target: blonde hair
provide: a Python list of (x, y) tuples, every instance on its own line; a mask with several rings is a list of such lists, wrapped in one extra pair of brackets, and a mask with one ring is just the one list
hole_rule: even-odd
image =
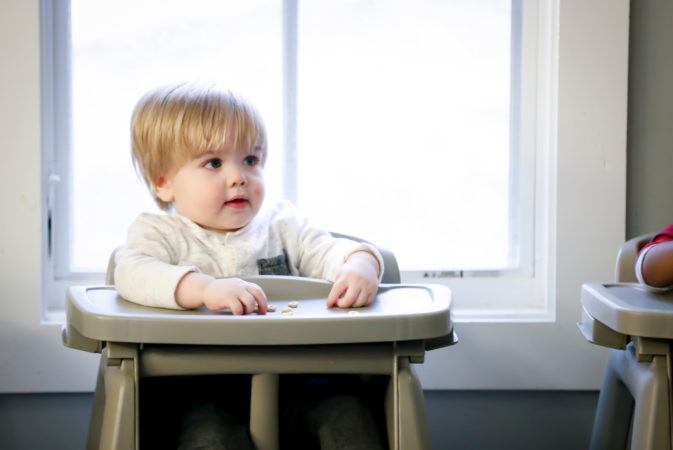
[(154, 183), (159, 177), (168, 175), (182, 164), (207, 152), (216, 150), (226, 145), (259, 146), (262, 152), (262, 164), (265, 160), (267, 148), (265, 128), (261, 119), (257, 113), (251, 106), (228, 90), (214, 84), (183, 83), (175, 85), (160, 87), (145, 94), (139, 101), (133, 111), (131, 122), (132, 157), (136, 169), (143, 178), (160, 208), (164, 210), (170, 209), (171, 205), (158, 198), (154, 191)]

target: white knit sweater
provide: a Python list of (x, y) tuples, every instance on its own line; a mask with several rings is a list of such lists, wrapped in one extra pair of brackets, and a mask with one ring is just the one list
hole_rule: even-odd
[(218, 232), (204, 229), (183, 216), (144, 214), (140, 215), (130, 227), (126, 245), (116, 252), (115, 285), (120, 295), (126, 299), (143, 305), (175, 309), (183, 309), (176, 303), (174, 294), (178, 283), (185, 274), (192, 271), (202, 272), (215, 277), (241, 277), (270, 274), (303, 276), (333, 281), (344, 262), (352, 253), (363, 250), (372, 253), (377, 259), (383, 273), (383, 260), (378, 251), (370, 245), (333, 237), (327, 232), (312, 226), (308, 220), (299, 214), (291, 203), (284, 201), (262, 211), (245, 227), (235, 232)]

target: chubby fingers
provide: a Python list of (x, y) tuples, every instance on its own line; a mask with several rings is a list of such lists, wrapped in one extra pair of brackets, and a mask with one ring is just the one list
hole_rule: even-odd
[(373, 300), (376, 292), (370, 292), (366, 289), (359, 288), (354, 286), (350, 286), (346, 283), (341, 283), (337, 282), (333, 286), (327, 299), (327, 307), (331, 308), (335, 306), (342, 308), (361, 307), (369, 305)]
[(253, 305), (253, 309), (248, 312), (253, 312), (256, 310), (258, 314), (264, 315), (267, 311), (267, 307), (268, 303), (267, 298), (265, 294), (261, 288), (257, 285), (253, 283), (248, 283), (246, 286), (246, 291), (252, 296), (254, 301)]
[(201, 296), (206, 307), (211, 310), (220, 310), (226, 308), (230, 309), (233, 315), (238, 315), (249, 314), (257, 311), (261, 314), (265, 314), (267, 310), (267, 301), (266, 296), (262, 290), (258, 285), (236, 278), (211, 279), (203, 290)]
[(368, 291), (364, 289), (359, 292), (358, 297), (353, 305), (355, 307), (363, 307), (368, 305), (373, 301), (374, 297), (374, 293), (372, 292), (368, 292)]
[[(346, 308), (352, 307), (357, 308), (366, 306), (370, 304), (373, 300), (376, 295), (372, 292), (368, 292), (365, 288), (358, 290), (353, 290), (353, 296), (347, 295), (342, 298), (345, 300), (343, 306), (339, 300), (338, 306)], [(351, 301), (347, 300), (351, 298)]]
[(254, 283), (244, 282), (241, 290), (238, 294), (236, 300), (230, 307), (231, 310), (234, 315), (250, 314), (256, 312), (259, 314), (266, 314), (267, 308), (267, 299), (262, 289)]
[[(260, 306), (260, 303), (252, 292), (247, 287), (238, 293), (234, 299), (230, 302), (229, 307), (233, 315), (239, 315), (250, 314), (256, 311), (262, 310), (266, 313), (266, 305)], [(265, 299), (261, 301), (265, 303)]]
[(346, 294), (348, 287), (347, 283), (341, 279), (337, 279), (333, 285), (327, 298), (326, 304), (328, 308), (333, 308), (331, 307), (337, 306), (337, 302)]

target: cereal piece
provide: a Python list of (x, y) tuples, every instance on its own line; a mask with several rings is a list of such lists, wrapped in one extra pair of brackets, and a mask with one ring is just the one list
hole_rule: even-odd
[(348, 311), (348, 314), (351, 315), (356, 315), (360, 314), (360, 312), (355, 310), (352, 310)]
[(281, 311), (284, 313), (292, 313), (292, 308), (288, 307), (286, 307)]
[(267, 311), (270, 312), (275, 312), (276, 310), (276, 306), (272, 304), (268, 304), (267, 307)]
[(293, 314), (292, 310), (288, 310), (290, 311), (283, 311), (282, 316), (289, 316), (293, 315)]
[(288, 306), (291, 308), (297, 308), (299, 304), (298, 301), (292, 301), (288, 303)]

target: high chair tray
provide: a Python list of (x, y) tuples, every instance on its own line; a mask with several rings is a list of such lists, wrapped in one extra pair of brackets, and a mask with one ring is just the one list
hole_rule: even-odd
[(589, 318), (597, 321), (622, 335), (667, 339), (673, 339), (673, 292), (660, 293), (651, 291), (636, 283), (587, 283), (582, 286), (581, 300), (588, 323)]
[[(97, 341), (148, 343), (222, 345), (285, 345), (381, 342), (435, 339), (453, 334), (453, 326), (450, 313), (451, 295), (448, 287), (436, 285), (381, 285), (376, 300), (368, 307), (351, 309), (327, 308), (325, 300), (333, 284), (326, 281), (295, 277), (261, 276), (246, 279), (259, 285), (265, 292), (270, 304), (276, 305), (276, 311), (261, 315), (254, 314), (235, 316), (226, 311), (211, 311), (204, 309), (182, 311), (145, 307), (125, 300), (119, 296), (113, 286), (76, 286), (69, 289), (67, 297), (67, 318), (66, 333)], [(299, 303), (290, 316), (281, 312), (291, 300)]]

